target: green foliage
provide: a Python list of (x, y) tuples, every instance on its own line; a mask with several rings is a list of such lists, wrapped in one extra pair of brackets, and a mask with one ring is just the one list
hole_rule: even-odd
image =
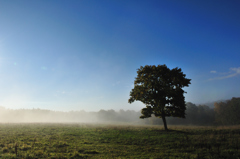
[(240, 115), (240, 98), (234, 98), (234, 97), (230, 100), (228, 100), (225, 102), (214, 103), (215, 119), (217, 123), (217, 124), (228, 125), (235, 125), (240, 124), (239, 113)]
[(140, 101), (144, 103), (147, 107), (142, 109), (142, 116), (139, 118), (148, 118), (153, 114), (157, 117), (161, 117), (164, 121), (166, 116), (167, 117), (171, 116), (175, 117), (179, 117), (184, 118), (185, 114), (186, 107), (185, 102), (184, 92), (182, 88), (189, 85), (191, 79), (187, 79), (183, 73), (180, 68), (175, 68), (171, 70), (165, 65), (152, 66), (146, 65), (145, 67), (141, 66), (137, 71), (137, 76), (134, 82), (134, 87), (130, 93), (130, 98), (127, 102), (131, 103), (135, 101)]

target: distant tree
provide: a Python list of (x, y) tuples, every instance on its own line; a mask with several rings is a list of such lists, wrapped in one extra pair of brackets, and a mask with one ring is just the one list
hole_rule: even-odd
[(226, 125), (235, 125), (240, 124), (240, 120), (239, 116), (240, 112), (240, 97), (238, 98), (233, 97), (231, 100), (227, 100), (226, 102), (216, 102), (214, 103), (215, 119), (217, 124)]
[(198, 114), (198, 107), (194, 104), (190, 102), (187, 102), (186, 105), (186, 109), (187, 107), (186, 112), (186, 119), (188, 123), (188, 124), (192, 124), (193, 125), (197, 124)]
[(196, 121), (198, 125), (212, 125), (214, 122), (214, 110), (209, 108), (209, 106), (203, 105), (198, 105), (198, 116), (197, 121)]
[(230, 119), (228, 120), (230, 120), (230, 124), (233, 125), (239, 125), (240, 123), (240, 114), (239, 116), (240, 112), (240, 98), (233, 97), (231, 100), (227, 101), (227, 104), (229, 108)]
[(185, 118), (185, 111), (186, 109), (184, 93), (185, 93), (182, 88), (186, 86), (189, 86), (191, 79), (187, 79), (183, 73), (180, 68), (169, 69), (166, 65), (157, 65), (159, 66), (151, 65), (146, 65), (145, 67), (141, 66), (137, 71), (137, 76), (134, 82), (134, 88), (131, 90), (130, 95), (128, 102), (131, 103), (135, 101), (140, 101), (144, 103), (147, 107), (142, 109), (140, 118), (146, 118), (151, 117), (152, 114), (157, 117), (162, 118), (164, 125), (165, 130), (168, 130), (166, 121), (166, 117), (171, 117), (169, 116)]

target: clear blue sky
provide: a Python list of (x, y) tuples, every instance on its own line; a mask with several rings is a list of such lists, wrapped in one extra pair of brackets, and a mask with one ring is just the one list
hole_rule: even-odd
[(170, 0), (166, 1), (156, 0), (20, 0), (0, 0), (0, 105), (12, 109), (27, 108), (34, 108), (69, 111), (76, 110), (97, 111), (101, 109), (121, 109), (140, 110), (145, 106), (139, 102), (128, 104), (129, 93), (133, 87), (133, 83), (136, 76), (136, 71), (139, 66), (165, 64), (170, 68), (180, 67), (188, 78), (192, 78), (192, 84), (187, 88), (186, 101), (198, 104), (221, 99), (227, 99), (240, 96), (240, 1), (236, 0), (229, 1), (225, 0)]

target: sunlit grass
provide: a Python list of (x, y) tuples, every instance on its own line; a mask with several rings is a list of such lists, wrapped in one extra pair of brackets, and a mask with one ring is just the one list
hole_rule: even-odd
[(179, 126), (169, 126), (170, 131), (167, 132), (163, 130), (162, 126), (144, 126), (104, 125), (82, 124), (0, 124), (0, 158), (84, 158), (240, 158), (240, 126), (226, 127), (201, 127)]

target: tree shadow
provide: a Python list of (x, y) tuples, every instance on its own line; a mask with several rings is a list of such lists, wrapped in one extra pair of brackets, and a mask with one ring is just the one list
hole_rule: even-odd
[(154, 131), (159, 132), (161, 134), (190, 134), (192, 133), (188, 131), (178, 130), (170, 129), (166, 130), (162, 129), (156, 129), (151, 131)]

